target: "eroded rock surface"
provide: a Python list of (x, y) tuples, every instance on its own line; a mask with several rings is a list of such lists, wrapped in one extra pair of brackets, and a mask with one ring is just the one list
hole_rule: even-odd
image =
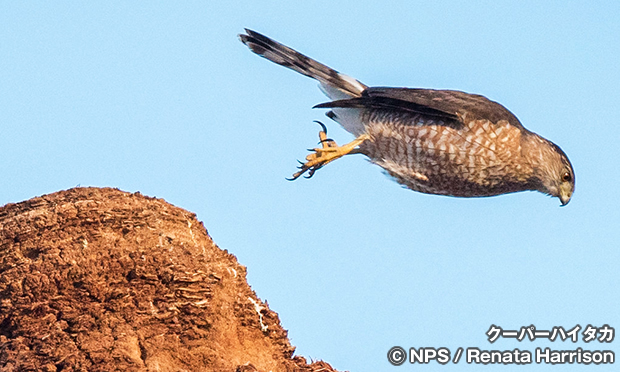
[(333, 371), (325, 361), (308, 364), (303, 357), (293, 357), (294, 351), (276, 313), (257, 297), (246, 281), (246, 270), (233, 255), (215, 245), (194, 214), (173, 206), (162, 200), (112, 189), (76, 188), (0, 207), (0, 371)]

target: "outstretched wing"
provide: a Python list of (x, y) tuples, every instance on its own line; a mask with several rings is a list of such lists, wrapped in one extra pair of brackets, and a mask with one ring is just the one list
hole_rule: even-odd
[(452, 122), (460, 120), (457, 114), (467, 114), (468, 118), (475, 120), (482, 119), (495, 123), (501, 120), (506, 120), (512, 125), (521, 129), (525, 129), (514, 114), (500, 104), (490, 100), (483, 96), (452, 90), (442, 90), (399, 88), (373, 87), (363, 91), (360, 97), (323, 103), (315, 106), (317, 108), (360, 108), (383, 109), (406, 111)]

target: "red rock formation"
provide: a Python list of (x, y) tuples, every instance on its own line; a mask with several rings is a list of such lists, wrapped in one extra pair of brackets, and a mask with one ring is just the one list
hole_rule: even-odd
[(294, 351), (276, 313), (258, 298), (246, 281), (246, 270), (233, 255), (215, 245), (195, 215), (161, 200), (111, 189), (77, 188), (48, 195), (0, 208), (0, 371), (333, 371), (327, 363), (318, 362), (308, 365), (303, 357), (293, 357)]

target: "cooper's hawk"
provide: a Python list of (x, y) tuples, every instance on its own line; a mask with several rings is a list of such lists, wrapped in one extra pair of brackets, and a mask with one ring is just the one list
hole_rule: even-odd
[(575, 181), (573, 168), (565, 153), (555, 144), (526, 129), (512, 113), (501, 105), (482, 96), (450, 90), (369, 87), (259, 33), (246, 29), (246, 33), (238, 37), (256, 54), (319, 81), (321, 89), (332, 101), (314, 106), (332, 109), (326, 114), (356, 136), (355, 140), (345, 146), (337, 146), (333, 140), (327, 138), (325, 126), (319, 134), (322, 146), (308, 156), (293, 179), (308, 171), (309, 176), (326, 164), (347, 154), (360, 153), (384, 169), (399, 183), (413, 190), (425, 193), (464, 197), (481, 197), (528, 190), (536, 190), (560, 199), (562, 206), (570, 201), (574, 189)]

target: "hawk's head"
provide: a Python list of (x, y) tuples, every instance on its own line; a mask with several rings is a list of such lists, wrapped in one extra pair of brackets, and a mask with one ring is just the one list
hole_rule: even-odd
[(537, 190), (560, 199), (562, 206), (565, 206), (570, 200), (574, 191), (575, 185), (575, 177), (573, 168), (568, 158), (561, 148), (553, 143), (533, 133), (528, 136), (530, 140), (523, 143), (525, 152), (524, 154), (528, 159), (533, 170), (534, 183)]

